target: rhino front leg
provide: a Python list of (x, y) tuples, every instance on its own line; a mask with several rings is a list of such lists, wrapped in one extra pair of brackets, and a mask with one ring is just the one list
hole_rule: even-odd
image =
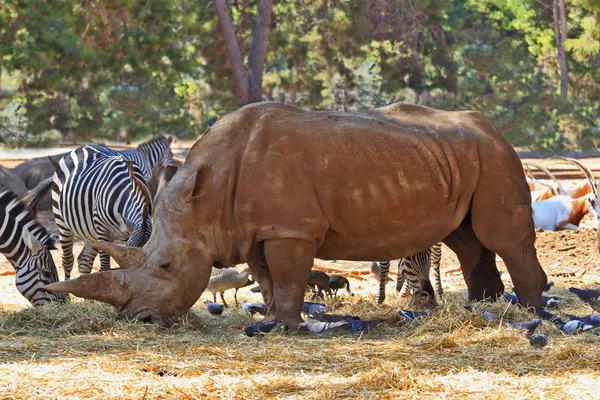
[(262, 322), (266, 322), (275, 320), (276, 314), (276, 308), (275, 299), (273, 291), (273, 284), (271, 275), (270, 275), (268, 267), (266, 263), (252, 260), (247, 263), (251, 271), (252, 276), (259, 285), (264, 301), (267, 307), (267, 314)]
[(309, 242), (297, 239), (274, 239), (265, 241), (265, 256), (273, 282), (273, 287), (276, 306), (276, 320), (282, 320), (287, 329), (296, 329), (299, 323), (303, 322), (301, 315), (305, 291), (316, 252), (315, 246)]

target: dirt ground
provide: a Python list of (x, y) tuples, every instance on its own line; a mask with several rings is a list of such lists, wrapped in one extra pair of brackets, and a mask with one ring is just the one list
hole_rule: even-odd
[[(395, 314), (400, 308), (421, 309), (426, 306), (396, 297), (391, 283), (388, 287), (388, 299), (382, 307), (375, 305), (377, 283), (366, 275), (350, 281), (355, 297), (344, 295), (326, 302), (335, 312), (356, 314), (364, 318), (377, 317), (389, 318), (378, 330), (361, 339), (342, 333), (323, 339), (297, 334), (274, 334), (258, 339), (244, 336), (241, 329), (255, 321), (236, 307), (227, 308), (223, 317), (210, 316), (202, 303), (213, 296), (205, 292), (189, 315), (169, 331), (120, 320), (111, 307), (91, 302), (74, 300), (72, 304), (33, 309), (15, 288), (12, 266), (0, 255), (0, 398), (350, 398), (413, 398), (432, 395), (436, 398), (600, 398), (600, 350), (597, 337), (590, 334), (566, 336), (546, 321), (539, 330), (550, 338), (550, 345), (541, 350), (534, 350), (520, 332), (505, 329), (503, 320), (488, 322), (463, 310), (466, 288), (456, 257), (444, 246), (442, 262), (442, 281), (447, 295), (431, 319), (415, 328), (395, 326), (402, 319)], [(596, 287), (600, 282), (600, 255), (591, 256), (596, 242), (595, 224), (589, 218), (582, 222), (583, 231), (537, 232), (536, 246), (540, 262), (555, 286), (549, 294), (560, 296), (562, 305), (558, 313), (590, 314), (590, 310), (567, 291), (569, 287)], [(341, 261), (316, 261), (319, 267), (366, 272), (371, 264)], [(524, 312), (504, 302), (484, 306), (496, 313), (506, 312), (512, 318), (532, 318)], [(550, 167), (565, 184), (579, 181), (581, 174), (562, 165)], [(261, 301), (260, 296), (244, 288), (237, 293), (240, 300)], [(498, 265), (508, 292), (513, 285), (502, 261), (498, 258)], [(50, 230), (55, 231), (51, 214), (44, 211), (39, 217)], [(600, 159), (585, 159), (585, 163), (595, 170), (600, 169)], [(59, 249), (53, 255), (62, 277)], [(235, 305), (232, 291), (225, 296), (229, 304)], [(77, 244), (75, 250), (77, 255), (82, 245)], [(555, 161), (536, 161), (548, 165)]]

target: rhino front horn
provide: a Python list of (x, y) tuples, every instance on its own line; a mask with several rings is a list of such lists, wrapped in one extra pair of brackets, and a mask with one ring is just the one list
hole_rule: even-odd
[(142, 265), (142, 261), (143, 253), (141, 248), (117, 245), (109, 242), (100, 241), (92, 244), (92, 247), (109, 255), (118, 263), (121, 268), (128, 269), (132, 269)]
[(128, 276), (131, 272), (124, 270), (114, 270), (112, 271), (100, 272), (88, 275), (84, 275), (77, 278), (51, 284), (42, 288), (49, 291), (64, 292), (71, 293), (78, 297), (96, 300), (110, 304), (114, 306), (118, 309), (124, 305), (133, 295), (133, 290), (130, 284), (130, 277)]

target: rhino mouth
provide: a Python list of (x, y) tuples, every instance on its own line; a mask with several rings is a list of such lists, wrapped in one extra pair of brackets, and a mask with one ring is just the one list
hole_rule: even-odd
[(142, 309), (144, 310), (133, 312), (123, 311), (119, 312), (124, 315), (128, 320), (133, 321), (138, 321), (142, 322), (146, 324), (152, 324), (157, 325), (164, 328), (169, 328), (172, 324), (168, 319), (155, 315), (151, 311), (147, 309)]

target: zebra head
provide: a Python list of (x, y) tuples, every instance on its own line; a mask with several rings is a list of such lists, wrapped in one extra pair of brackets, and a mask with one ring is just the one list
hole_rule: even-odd
[(51, 254), (50, 250), (56, 249), (55, 244), (58, 239), (56, 235), (48, 235), (45, 231), (41, 232), (37, 235), (33, 233), (26, 227), (22, 234), (22, 252), (21, 256), (14, 265), (16, 272), (16, 286), (20, 293), (35, 306), (39, 306), (50, 302), (63, 301), (69, 298), (64, 293), (48, 291), (42, 287), (59, 281), (57, 269)]
[(140, 144), (137, 149), (143, 154), (144, 154), (148, 161), (151, 169), (158, 165), (165, 167), (170, 164), (173, 156), (170, 146), (173, 140), (172, 136), (166, 137), (162, 135)]

